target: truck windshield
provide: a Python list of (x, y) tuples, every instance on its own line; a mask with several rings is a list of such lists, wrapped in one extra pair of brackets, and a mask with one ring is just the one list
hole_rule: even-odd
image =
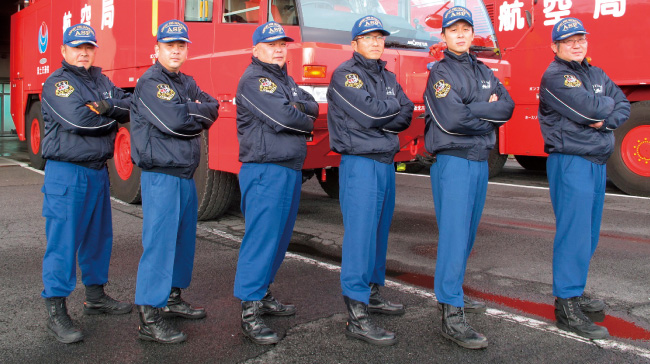
[(454, 1), (436, 0), (300, 0), (299, 5), (302, 22), (302, 41), (323, 42), (341, 44), (350, 44), (351, 39), (350, 32), (355, 21), (364, 15), (373, 15), (381, 19), (385, 27), (391, 34), (386, 40), (386, 47), (419, 50), (426, 52), (430, 46), (441, 42), (440, 36), (441, 28), (432, 28), (425, 23), (427, 16), (431, 14), (441, 15), (449, 8), (455, 5), (465, 6), (472, 12), (474, 21), (475, 37), (472, 50), (479, 53), (483, 57), (497, 56), (493, 51), (497, 46), (494, 33), (490, 19), (482, 0), (458, 0)]

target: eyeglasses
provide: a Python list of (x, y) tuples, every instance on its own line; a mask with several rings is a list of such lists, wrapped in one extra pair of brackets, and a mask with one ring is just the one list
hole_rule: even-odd
[(579, 38), (581, 39), (565, 40), (559, 41), (559, 43), (571, 46), (572, 47), (576, 45), (576, 44), (581, 45), (583, 45), (587, 43), (587, 39), (585, 38)]
[(386, 36), (377, 36), (361, 35), (363, 36), (359, 36), (355, 39), (357, 40), (364, 39), (362, 40), (371, 41), (375, 40), (378, 41), (384, 41), (386, 38)]

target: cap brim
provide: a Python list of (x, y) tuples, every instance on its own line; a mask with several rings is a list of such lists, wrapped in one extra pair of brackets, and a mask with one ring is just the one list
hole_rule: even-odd
[(353, 37), (354, 38), (358, 37), (358, 36), (366, 34), (371, 32), (378, 31), (382, 33), (383, 35), (388, 36), (391, 34), (391, 33), (382, 28), (369, 28), (371, 29), (362, 30), (364, 31), (360, 32)]
[(465, 21), (473, 27), (474, 26), (472, 21), (467, 19), (459, 18), (457, 19), (451, 20), (446, 23), (445, 22), (442, 26), (443, 29), (448, 27), (459, 21)]
[(589, 34), (588, 32), (584, 31), (576, 31), (574, 32), (568, 33), (556, 38), (552, 41), (556, 41), (565, 39), (575, 35), (582, 34)]
[(285, 35), (277, 35), (279, 36), (274, 36), (263, 39), (257, 42), (256, 44), (259, 43), (268, 43), (283, 39), (286, 41), (290, 42), (294, 42), (294, 39)]
[(96, 42), (95, 41), (87, 40), (75, 40), (65, 43), (65, 45), (72, 47), (77, 47), (83, 44), (90, 44), (98, 48), (98, 46)]
[(192, 43), (188, 38), (180, 37), (166, 37), (164, 38), (159, 39), (156, 41), (163, 43), (167, 43), (177, 41), (182, 41), (188, 43)]

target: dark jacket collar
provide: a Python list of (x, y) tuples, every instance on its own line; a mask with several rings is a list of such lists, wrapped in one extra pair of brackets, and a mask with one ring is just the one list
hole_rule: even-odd
[(458, 55), (451, 51), (447, 49), (443, 51), (445, 58), (449, 58), (457, 61), (463, 63), (470, 63), (470, 59), (471, 60), (471, 64), (476, 64), (481, 61), (477, 60), (476, 56), (467, 52), (460, 55)]
[(180, 71), (177, 73), (169, 71), (158, 61), (157, 60), (153, 67), (157, 70), (158, 70), (174, 81), (181, 82), (182, 80), (181, 76), (182, 74)]
[(285, 77), (287, 68), (286, 63), (281, 67), (275, 64), (267, 63), (260, 60), (256, 57), (252, 55), (252, 63), (260, 66), (264, 69), (269, 72), (273, 75), (279, 77)]
[(586, 56), (581, 63), (579, 63), (575, 61), (567, 61), (560, 58), (556, 55), (554, 59), (555, 59), (555, 61), (568, 67), (575, 70), (579, 70), (588, 71), (591, 66), (587, 60)]
[(353, 58), (357, 64), (371, 72), (376, 73), (385, 68), (386, 62), (380, 59), (378, 60), (368, 59), (364, 57), (364, 56), (357, 52), (353, 52)]
[(65, 69), (82, 78), (96, 80), (101, 73), (102, 69), (99, 67), (91, 66), (88, 70), (84, 67), (80, 67), (72, 65), (63, 60), (62, 65)]

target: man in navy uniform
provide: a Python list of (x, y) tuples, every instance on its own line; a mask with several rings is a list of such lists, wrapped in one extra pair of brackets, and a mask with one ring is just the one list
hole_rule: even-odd
[(486, 197), (488, 176), (488, 156), (495, 145), (496, 129), (510, 118), (514, 109), (514, 103), (505, 88), (486, 65), (469, 52), (474, 36), (472, 13), (462, 6), (455, 6), (444, 12), (441, 37), (447, 46), (442, 60), (435, 63), (430, 71), (424, 95), (426, 109), (425, 118), (425, 145), (428, 152), (437, 156), (430, 170), (433, 197), (439, 233), (434, 288), (442, 313), (442, 335), (463, 347), (476, 350), (488, 346), (487, 338), (473, 329), (466, 321), (465, 312), (481, 313), (486, 311), (485, 303), (474, 301), (465, 296), (462, 288), (467, 262), (473, 246)]
[(101, 68), (93, 66), (97, 47), (95, 32), (89, 25), (77, 24), (64, 31), (61, 53), (63, 57), (62, 67), (50, 75), (43, 86), (42, 108), (45, 130), (42, 146), (44, 158), (48, 160), (45, 168), (43, 214), (46, 219), (47, 248), (43, 261), (43, 292), (49, 317), (47, 324), (49, 330), (60, 342), (71, 343), (84, 339), (81, 331), (75, 327), (67, 312), (66, 297), (74, 290), (76, 283), (76, 259), (78, 255), (83, 284), (87, 287), (84, 314), (126, 314), (132, 310), (132, 304), (117, 301), (104, 293), (103, 286), (107, 283), (113, 236), (109, 184), (106, 161), (113, 157), (114, 143), (118, 123), (129, 122), (130, 94), (117, 87), (101, 72)]
[(540, 101), (538, 115), (545, 146), (545, 152), (549, 154), (547, 168), (551, 199), (556, 219), (556, 231), (553, 253), (553, 294), (555, 298), (555, 314), (559, 328), (593, 339), (600, 339), (608, 336), (608, 329), (594, 324), (583, 312), (597, 312), (605, 309), (605, 302), (584, 295), (590, 261), (598, 243), (603, 209), (606, 180), (606, 162), (614, 148), (614, 130), (630, 117), (630, 104), (623, 93), (600, 68), (591, 65), (585, 57), (588, 47), (586, 32), (581, 21), (574, 18), (565, 18), (553, 26), (551, 50), (555, 53), (555, 58), (542, 77), (539, 95)]
[(177, 343), (186, 340), (186, 335), (170, 325), (163, 316), (199, 319), (206, 316), (205, 309), (192, 306), (181, 298), (181, 290), (190, 285), (194, 261), (198, 206), (197, 195), (193, 175), (200, 161), (201, 133), (212, 125), (218, 115), (219, 102), (199, 88), (193, 78), (181, 72), (180, 68), (187, 59), (189, 39), (187, 25), (177, 20), (168, 20), (158, 27), (156, 50), (157, 62), (147, 70), (139, 80), (135, 90), (131, 109), (132, 155), (135, 162), (142, 170), (141, 180), (143, 219), (142, 243), (143, 251), (138, 270), (135, 302), (138, 306), (140, 320), (139, 337), (144, 340), (166, 343)]
[(290, 316), (296, 313), (295, 305), (284, 305), (274, 298), (269, 288), (285, 256), (292, 234), (299, 206), (302, 178), (302, 166), (306, 156), (306, 139), (313, 129), (313, 123), (318, 115), (318, 105), (312, 96), (301, 89), (287, 73), (286, 61), (287, 53), (287, 43), (294, 40), (286, 35), (281, 25), (275, 22), (269, 22), (258, 26), (253, 35), (253, 52), (252, 61), (242, 76), (237, 89), (237, 127), (239, 143), (239, 160), (243, 163), (239, 175), (239, 180), (242, 197), (241, 208), (245, 218), (245, 234), (240, 248), (233, 294), (242, 301), (241, 327), (244, 334), (257, 344), (274, 344), (280, 340), (278, 335), (263, 322), (260, 315)]
[(351, 59), (343, 63), (334, 71), (327, 94), (328, 104), (328, 123), (331, 149), (342, 155), (339, 171), (340, 199), (344, 228), (341, 280), (342, 291), (348, 312), (346, 335), (377, 345), (391, 345), (396, 343), (395, 334), (377, 326), (370, 320), (369, 313), (400, 315), (404, 313), (403, 305), (390, 302), (380, 295), (379, 287), (384, 285), (388, 236), (395, 205), (395, 179), (394, 158), (400, 148), (398, 133), (410, 126), (414, 105), (405, 94), (397, 80), (396, 75), (385, 68), (386, 62), (380, 59), (384, 50), (385, 37), (390, 34), (379, 19), (373, 16), (365, 16), (355, 22), (351, 32), (353, 55)]

